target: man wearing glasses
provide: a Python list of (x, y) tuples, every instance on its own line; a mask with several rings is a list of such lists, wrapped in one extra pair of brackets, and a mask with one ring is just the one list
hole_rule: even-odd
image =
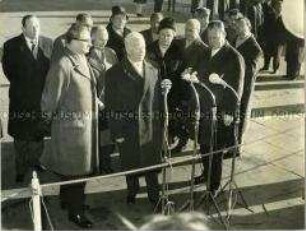
[[(45, 116), (51, 123), (51, 152), (45, 162), (45, 165), (59, 175), (62, 180), (70, 180), (86, 176), (94, 172), (98, 167), (97, 136), (97, 100), (96, 81), (92, 74), (85, 55), (89, 52), (91, 39), (88, 27), (75, 23), (66, 35), (66, 46), (61, 59), (57, 62), (53, 63), (47, 77), (46, 84), (43, 93), (41, 105)], [(77, 225), (82, 228), (91, 228), (93, 224), (84, 214), (85, 188), (85, 183), (79, 183), (70, 185), (64, 185), (60, 187), (60, 193), (61, 207), (68, 210), (68, 218)]]

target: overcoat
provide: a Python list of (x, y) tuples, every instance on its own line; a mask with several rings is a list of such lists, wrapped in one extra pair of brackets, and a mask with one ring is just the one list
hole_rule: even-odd
[(131, 31), (131, 30), (125, 27), (124, 29), (123, 36), (121, 36), (115, 32), (115, 31), (112, 26), (112, 23), (109, 23), (106, 28), (108, 32), (109, 36), (109, 39), (106, 46), (112, 48), (116, 53), (118, 60), (120, 61), (126, 56), (125, 49), (124, 39)]
[[(224, 113), (235, 117), (242, 95), (245, 70), (245, 64), (243, 58), (236, 49), (227, 43), (212, 57), (210, 48), (207, 53), (207, 54), (203, 56), (203, 61), (199, 69), (198, 74), (200, 82), (203, 82), (213, 93), (216, 99), (217, 111), (217, 143), (219, 147), (230, 146), (234, 144), (234, 128), (233, 123), (229, 126), (224, 125), (223, 117)], [(200, 98), (201, 115), (199, 143), (208, 145), (210, 140), (211, 128), (211, 122), (212, 116), (211, 112), (212, 102), (211, 97), (205, 89), (198, 84), (195, 84), (199, 94)], [(238, 100), (230, 89), (225, 88), (221, 85), (211, 83), (209, 80), (209, 76), (214, 73), (218, 74), (228, 85), (230, 85), (238, 95)]]
[(98, 168), (97, 135), (97, 107), (96, 82), (91, 69), (88, 70), (86, 66), (89, 66), (85, 58), (85, 62), (80, 60), (79, 56), (73, 53), (66, 47), (64, 53), (58, 62), (52, 64), (51, 68), (48, 74), (41, 103), (43, 112), (47, 119), (51, 120), (51, 152), (46, 152), (42, 162), (47, 166), (57, 173), (62, 175), (75, 176), (88, 175)]
[(54, 62), (60, 61), (59, 60), (63, 55), (65, 50), (66, 42), (66, 33), (64, 33), (57, 37), (54, 41), (52, 53), (51, 60), (52, 64)]
[(249, 108), (251, 96), (254, 89), (256, 79), (260, 66), (260, 58), (262, 54), (262, 51), (254, 36), (253, 35), (246, 40), (246, 41), (236, 48), (243, 57), (245, 61), (245, 70), (244, 85), (240, 108), (240, 125), (241, 131), (243, 131), (247, 117), (249, 112)]
[(40, 139), (44, 136), (42, 126), (40, 101), (50, 63), (50, 58), (52, 50), (52, 40), (46, 37), (40, 36), (38, 42), (38, 47), (37, 58), (34, 57), (26, 42), (24, 35), (22, 34), (11, 39), (4, 43), (2, 63), (3, 71), (10, 84), (9, 93), (9, 111), (8, 134), (18, 139)]
[(93, 47), (90, 51), (88, 55), (88, 59), (89, 63), (91, 66), (95, 77), (97, 82), (97, 85), (98, 95), (101, 100), (104, 96), (105, 81), (105, 72), (113, 65), (117, 62), (118, 62), (116, 54), (114, 50), (108, 47), (104, 47), (103, 49), (100, 49)]
[(185, 86), (186, 88), (184, 81), (181, 80), (181, 74), (184, 70), (185, 67), (184, 62), (184, 52), (178, 40), (173, 40), (172, 43), (163, 57), (159, 48), (158, 41), (153, 42), (150, 46), (147, 47), (147, 54), (146, 59), (150, 62), (158, 69), (158, 74), (160, 79), (170, 79), (172, 83), (172, 87), (169, 94), (169, 103), (170, 107), (175, 107), (180, 101), (188, 99), (189, 95), (186, 95)]
[(155, 40), (154, 40), (152, 28), (150, 28), (145, 30), (144, 30), (140, 32), (143, 36), (145, 40), (146, 46), (147, 47), (151, 45), (154, 41), (157, 41)]
[(186, 46), (186, 39), (184, 38), (182, 38), (178, 40), (178, 42), (180, 47), (184, 48), (183, 51), (183, 57), (185, 68), (191, 67), (192, 69), (197, 70), (199, 67), (201, 63), (203, 58), (203, 54), (206, 52), (207, 54), (208, 46), (200, 39), (202, 38), (199, 38), (195, 40), (187, 47)]
[(121, 62), (116, 64), (106, 72), (105, 104), (111, 132), (113, 140), (122, 138), (125, 140), (118, 144), (121, 160), (121, 167), (125, 170), (149, 166), (160, 163), (161, 159), (162, 131), (162, 120), (160, 117), (162, 97), (158, 77), (158, 71), (150, 64), (144, 61), (144, 76), (140, 76), (128, 60), (126, 58)]

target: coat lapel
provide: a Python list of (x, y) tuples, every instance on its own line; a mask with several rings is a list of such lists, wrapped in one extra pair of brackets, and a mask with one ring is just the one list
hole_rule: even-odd
[(20, 48), (21, 52), (25, 54), (29, 59), (34, 60), (35, 60), (33, 55), (32, 52), (28, 46), (26, 42), (26, 40), (23, 34), (21, 34), (20, 37), (21, 44)]
[(92, 80), (92, 76), (91, 78), (90, 74), (86, 73), (81, 67), (80, 61), (77, 59), (75, 54), (74, 54), (67, 48), (66, 50), (68, 54), (68, 56), (73, 65), (75, 71), (77, 72), (84, 77), (90, 80)]

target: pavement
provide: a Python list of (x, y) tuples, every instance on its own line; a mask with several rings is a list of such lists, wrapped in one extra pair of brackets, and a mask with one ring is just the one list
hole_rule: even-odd
[[(242, 198), (238, 196), (238, 203), (235, 207), (230, 222), (230, 229), (247, 230), (245, 229), (259, 230), (274, 229), (295, 230), (304, 228), (305, 214), (304, 206), (305, 164), (304, 152), (305, 132), (304, 99), (304, 78), (293, 81), (284, 80), (282, 76), (285, 72), (285, 64), (282, 59), (281, 68), (277, 74), (263, 73), (258, 77), (252, 104), (253, 109), (248, 128), (245, 135), (242, 150), (242, 158), (236, 161), (237, 165), (235, 180), (239, 189), (247, 203), (249, 210), (244, 207)], [(134, 9), (130, 2), (119, 0), (108, 1), (82, 0), (55, 0), (51, 1), (31, 0), (25, 0), (21, 2), (17, 0), (3, 0), (0, 4), (0, 46), (7, 39), (20, 33), (20, 21), (22, 16), (27, 13), (34, 13), (38, 15), (41, 21), (42, 33), (53, 38), (64, 32), (68, 25), (77, 13), (85, 11), (93, 15), (96, 24), (107, 24), (112, 4), (124, 3), (129, 13)], [(125, 205), (126, 188), (124, 176), (89, 181), (86, 188), (87, 204), (91, 206), (88, 214), (95, 223), (95, 229), (103, 230), (126, 229), (118, 215), (122, 215), (139, 227), (153, 212), (147, 199), (144, 180), (141, 179), (141, 192), (137, 198), (136, 206)], [(31, 178), (30, 173), (25, 183), (21, 185), (14, 184), (14, 154), (11, 138), (7, 134), (1, 142), (1, 195), (2, 199), (10, 195), (24, 191), (26, 197), (29, 190), (24, 190)], [(19, 199), (2, 202), (2, 228), (7, 230), (16, 229), (33, 229), (28, 199)], [(169, 172), (169, 186), (170, 200), (175, 201), (176, 212), (189, 198), (189, 183), (191, 169), (189, 164), (185, 164), (172, 168)], [(66, 220), (66, 212), (59, 208), (58, 187), (50, 187), (43, 190), (44, 200), (53, 224), (57, 230), (69, 230), (78, 228)], [(1, 118), (6, 126), (8, 106), (8, 84), (0, 68), (0, 106)], [(178, 18), (178, 33), (181, 34), (188, 9), (184, 1), (177, 1), (181, 4), (174, 16)], [(130, 28), (137, 31), (147, 28), (148, 17), (138, 18), (131, 14)], [(231, 160), (224, 160), (223, 186), (228, 182), (231, 166)], [(223, 215), (225, 215), (227, 190), (216, 199)], [(42, 183), (57, 181), (56, 177), (47, 171), (38, 176)], [(173, 156), (174, 161), (186, 158), (191, 154), (187, 151)], [(198, 202), (206, 187), (198, 185), (196, 200)], [(195, 210), (205, 212), (204, 203), (198, 203)], [(151, 0), (146, 7), (146, 15), (150, 14)], [(119, 158), (116, 154), (113, 159), (114, 166), (119, 163)], [(201, 173), (201, 166), (196, 164), (196, 174)], [(217, 229), (223, 229), (215, 219)], [(211, 213), (216, 217), (216, 211), (212, 208)], [(188, 149), (192, 146), (190, 142)]]

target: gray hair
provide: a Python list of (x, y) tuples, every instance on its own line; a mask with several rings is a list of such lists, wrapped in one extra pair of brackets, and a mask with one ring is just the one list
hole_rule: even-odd
[(142, 34), (138, 32), (132, 32), (130, 33), (126, 36), (124, 41), (126, 49), (130, 47), (131, 46), (133, 46), (137, 43), (135, 42), (140, 40), (145, 43), (145, 42), (144, 38)]
[(200, 31), (201, 27), (201, 25), (198, 19), (191, 19), (187, 20), (187, 21), (185, 25), (187, 28), (187, 25), (194, 25), (196, 29)]

